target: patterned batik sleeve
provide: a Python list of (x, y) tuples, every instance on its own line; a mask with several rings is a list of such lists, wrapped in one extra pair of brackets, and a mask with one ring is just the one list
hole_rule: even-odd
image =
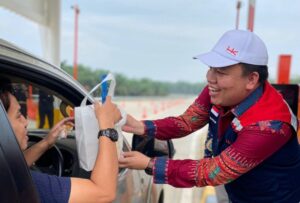
[(169, 117), (162, 119), (151, 121), (144, 121), (145, 127), (145, 131), (148, 136), (154, 136), (159, 139), (166, 140), (175, 138), (179, 138), (187, 135), (203, 127), (208, 123), (210, 104), (210, 100), (207, 87), (205, 87), (201, 93), (195, 101), (188, 108), (183, 114), (177, 117)]
[(246, 127), (239, 133), (236, 141), (219, 155), (213, 158), (206, 158), (199, 160), (172, 160), (165, 158), (156, 158), (155, 161), (153, 170), (154, 180), (155, 183), (162, 183), (169, 184), (176, 187), (189, 187), (196, 186), (200, 187), (208, 185), (219, 185), (228, 183), (236, 179), (243, 174), (254, 168), (260, 163), (270, 156), (285, 144), (291, 138), (292, 134), (291, 128), (288, 124), (284, 124), (280, 122), (270, 122), (261, 122), (256, 125)]

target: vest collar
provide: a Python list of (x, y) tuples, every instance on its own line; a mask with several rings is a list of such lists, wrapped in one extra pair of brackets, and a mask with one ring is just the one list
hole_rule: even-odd
[(255, 90), (243, 101), (231, 110), (233, 114), (237, 117), (239, 117), (241, 115), (253, 105), (263, 94), (263, 85), (261, 85)]

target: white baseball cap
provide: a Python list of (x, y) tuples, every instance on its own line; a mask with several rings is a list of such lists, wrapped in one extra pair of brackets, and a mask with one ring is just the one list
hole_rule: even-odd
[(264, 43), (257, 35), (252, 32), (243, 30), (230, 30), (225, 33), (210, 52), (199, 55), (193, 58), (198, 59), (208, 66), (217, 68), (224, 67), (237, 64), (239, 63), (243, 63), (255, 65), (267, 65), (268, 61), (268, 56), (267, 49)]

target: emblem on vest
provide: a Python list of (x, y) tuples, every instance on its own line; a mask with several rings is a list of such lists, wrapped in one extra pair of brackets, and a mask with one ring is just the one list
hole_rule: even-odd
[(234, 130), (238, 131), (242, 130), (243, 127), (240, 122), (237, 118), (234, 118), (232, 122), (232, 126)]
[(214, 106), (212, 107), (210, 112), (211, 112), (209, 119), (215, 124), (217, 123), (216, 120), (216, 119), (219, 115), (219, 110)]
[(219, 111), (214, 105), (211, 109), (211, 113), (216, 117), (218, 117), (219, 113)]

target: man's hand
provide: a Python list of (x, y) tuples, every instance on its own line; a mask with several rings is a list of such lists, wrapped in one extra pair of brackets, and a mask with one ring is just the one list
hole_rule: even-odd
[(44, 139), (47, 142), (49, 146), (49, 148), (53, 146), (55, 143), (60, 134), (61, 133), (65, 130), (66, 130), (67, 126), (69, 126), (73, 127), (74, 125), (74, 118), (72, 117), (68, 117), (66, 118), (65, 118), (59, 122), (52, 128), (48, 134)]
[(128, 113), (126, 123), (122, 128), (122, 130), (126, 132), (135, 134), (140, 135), (144, 135), (145, 133), (145, 127), (143, 122), (141, 121), (139, 121), (134, 118), (130, 115)]
[(100, 129), (114, 128), (114, 124), (118, 122), (121, 118), (121, 115), (119, 110), (116, 105), (111, 102), (111, 98), (109, 95), (106, 99), (105, 103), (101, 105), (97, 100), (94, 104), (95, 110), (95, 114), (97, 118), (99, 125)]
[(119, 160), (119, 167), (123, 168), (127, 168), (141, 170), (147, 169), (146, 168), (151, 158), (146, 156), (143, 154), (137, 151), (133, 151), (129, 152), (124, 152), (123, 157), (120, 157)]

